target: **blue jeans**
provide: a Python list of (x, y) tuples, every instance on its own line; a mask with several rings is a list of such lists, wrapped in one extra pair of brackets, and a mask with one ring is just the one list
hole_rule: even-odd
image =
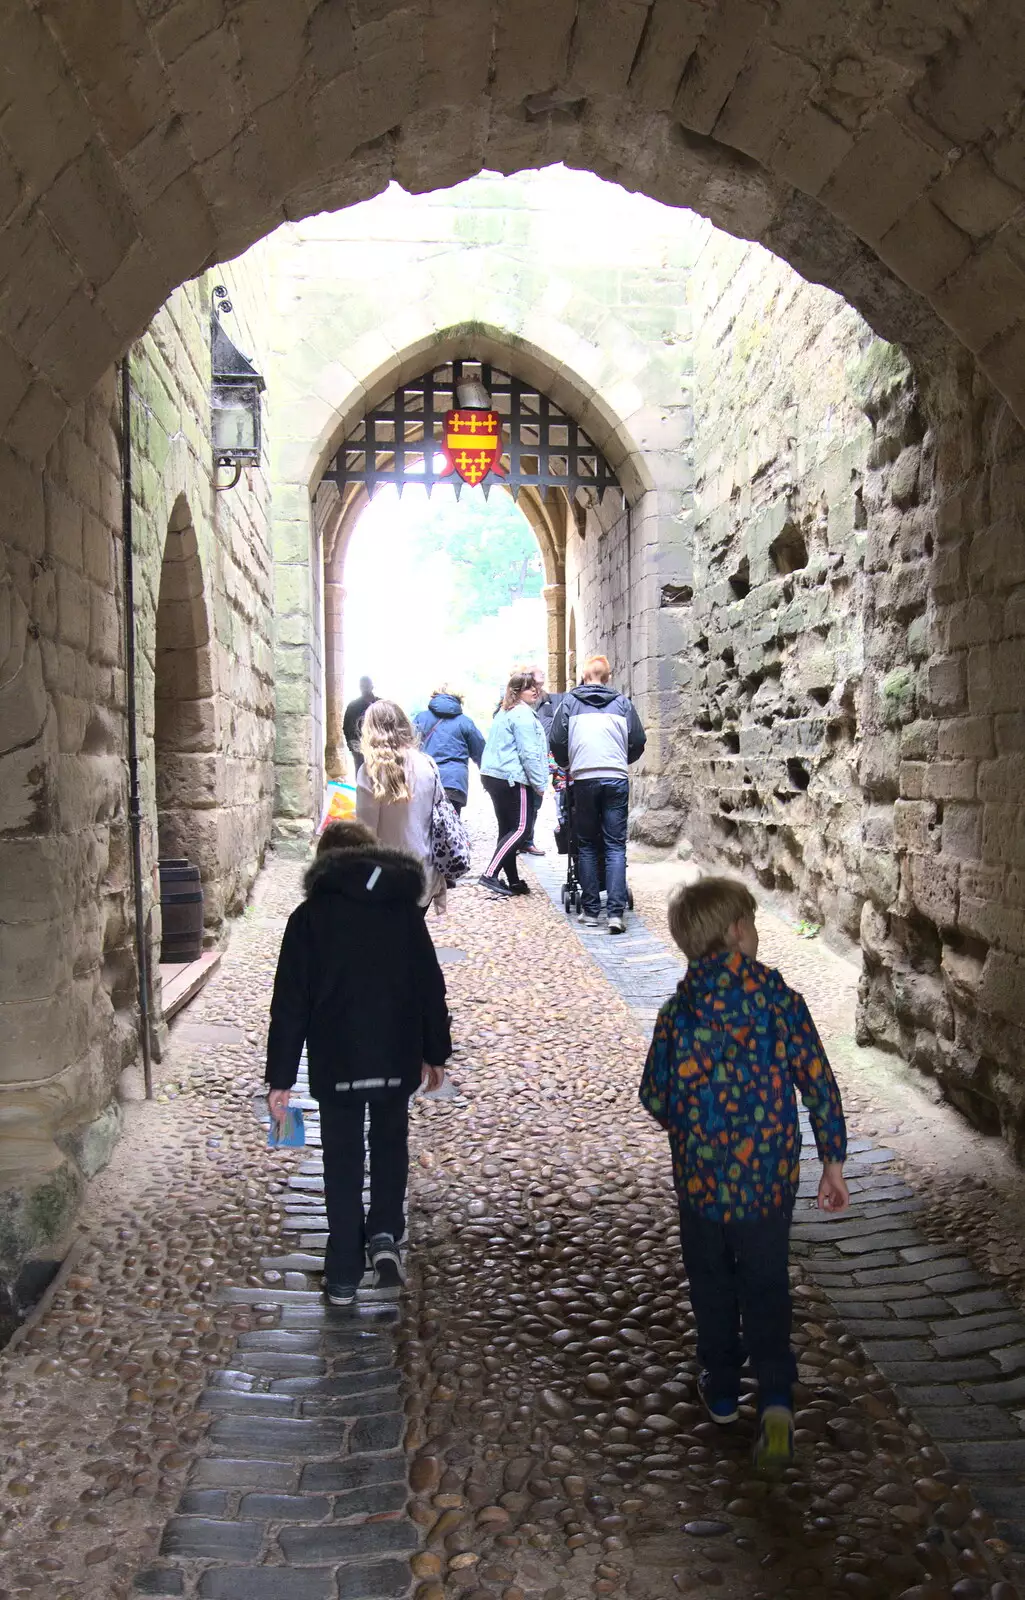
[(711, 1400), (736, 1398), (741, 1368), (747, 1355), (759, 1386), (760, 1401), (789, 1404), (798, 1369), (790, 1345), (792, 1313), (788, 1274), (790, 1211), (733, 1223), (719, 1223), (680, 1204), (680, 1226), (682, 1252), (698, 1334), (698, 1357), (708, 1374), (708, 1395)]
[(573, 785), (575, 819), (579, 849), (579, 874), (585, 915), (597, 915), (600, 909), (600, 883), (599, 852), (604, 849), (605, 880), (608, 915), (623, 915), (627, 908), (626, 853), (629, 795), (628, 780), (603, 778), (576, 781)]

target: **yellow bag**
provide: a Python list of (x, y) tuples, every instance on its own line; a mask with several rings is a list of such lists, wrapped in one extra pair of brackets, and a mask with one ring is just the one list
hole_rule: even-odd
[(325, 787), (325, 799), (324, 810), (318, 830), (318, 835), (330, 821), (353, 820), (356, 814), (356, 791), (354, 785), (336, 781), (328, 781)]

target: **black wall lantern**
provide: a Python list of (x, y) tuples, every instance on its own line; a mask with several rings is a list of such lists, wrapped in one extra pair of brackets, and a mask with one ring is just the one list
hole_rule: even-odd
[(212, 441), (215, 467), (235, 467), (235, 474), (230, 483), (215, 485), (219, 490), (234, 487), (239, 481), (243, 467), (259, 465), (261, 457), (261, 394), (266, 386), (263, 378), (227, 335), (220, 320), (220, 315), (231, 312), (232, 306), (224, 286), (214, 287), (211, 338), (212, 373)]

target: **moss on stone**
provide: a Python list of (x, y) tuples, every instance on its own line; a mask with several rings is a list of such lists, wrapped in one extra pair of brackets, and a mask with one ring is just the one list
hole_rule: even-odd
[(914, 668), (904, 667), (895, 670), (882, 680), (879, 689), (883, 725), (889, 728), (901, 727), (914, 719), (916, 708), (916, 673)]
[(876, 410), (887, 396), (912, 379), (911, 368), (901, 347), (879, 339), (874, 339), (859, 353), (846, 363), (846, 377), (852, 391), (863, 409), (870, 412)]
[(80, 1198), (81, 1179), (69, 1161), (28, 1196), (25, 1210), (27, 1223), (37, 1245), (55, 1243), (69, 1223)]

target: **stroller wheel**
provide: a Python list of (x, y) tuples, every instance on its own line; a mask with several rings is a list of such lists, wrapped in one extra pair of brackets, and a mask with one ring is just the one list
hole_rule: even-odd
[(578, 914), (582, 906), (582, 892), (579, 887), (574, 890), (573, 897), (573, 908)]
[(634, 907), (634, 898), (631, 890), (628, 887), (628, 898), (627, 902), (629, 911), (633, 911)]
[(572, 893), (568, 885), (563, 885), (561, 893), (562, 902), (564, 911), (568, 914), (572, 911)]

